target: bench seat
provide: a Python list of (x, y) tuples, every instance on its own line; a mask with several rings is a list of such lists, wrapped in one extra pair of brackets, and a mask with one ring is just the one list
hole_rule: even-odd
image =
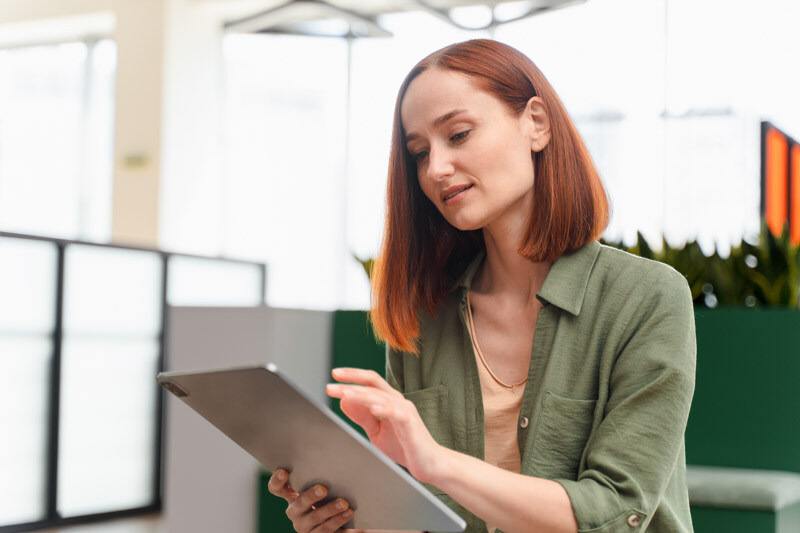
[(687, 465), (687, 482), (695, 531), (717, 531), (729, 533), (796, 533), (800, 532), (800, 474), (792, 472), (707, 466)]

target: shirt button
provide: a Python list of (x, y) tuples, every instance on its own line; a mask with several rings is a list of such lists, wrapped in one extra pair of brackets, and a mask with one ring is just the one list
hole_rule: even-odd
[(635, 514), (633, 514), (628, 517), (627, 522), (629, 526), (634, 527), (638, 527), (640, 524), (640, 518)]
[(520, 420), (520, 427), (523, 428), (527, 428), (529, 423), (529, 421), (528, 417), (524, 417), (524, 415)]

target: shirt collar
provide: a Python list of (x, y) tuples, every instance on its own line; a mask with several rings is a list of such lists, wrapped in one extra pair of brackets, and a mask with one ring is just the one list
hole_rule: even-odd
[[(591, 272), (601, 248), (599, 241), (592, 241), (572, 253), (560, 256), (552, 265), (541, 288), (536, 294), (539, 299), (565, 310), (576, 316), (580, 314)], [(466, 298), (467, 291), (477, 270), (486, 255), (483, 249), (469, 264), (462, 275), (450, 290), (462, 289), (462, 298)]]
[(459, 289), (467, 289), (462, 292), (465, 298), (466, 293), (470, 286), (473, 278), (479, 266), (482, 262), (486, 254), (485, 250), (482, 249), (472, 261), (468, 265), (462, 274), (451, 287), (450, 292)]

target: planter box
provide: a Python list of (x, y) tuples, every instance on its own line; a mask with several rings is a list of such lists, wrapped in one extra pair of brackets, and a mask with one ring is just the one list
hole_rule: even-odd
[[(696, 388), (686, 433), (686, 448), (692, 517), (696, 532), (786, 533), (800, 531), (800, 422), (800, 311), (793, 309), (699, 309), (695, 311), (698, 347)], [(722, 474), (717, 480), (692, 469), (692, 465), (719, 467)], [(739, 477), (733, 483), (730, 476)]]
[(800, 311), (792, 309), (699, 309), (695, 311), (698, 349), (696, 389), (686, 433), (687, 463), (691, 464), (790, 471), (800, 473), (800, 334)]

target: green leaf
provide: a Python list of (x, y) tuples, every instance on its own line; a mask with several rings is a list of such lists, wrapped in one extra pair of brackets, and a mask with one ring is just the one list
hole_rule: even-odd
[[(629, 247), (622, 242), (599, 240), (603, 244), (670, 265), (686, 277), (695, 306), (705, 306), (707, 293), (713, 294), (720, 306), (744, 306), (747, 298), (752, 297), (755, 306), (799, 307), (800, 301), (800, 247), (792, 245), (788, 225), (784, 225), (780, 236), (773, 235), (762, 217), (758, 241), (753, 243), (742, 240), (738, 246), (731, 247), (730, 253), (726, 258), (721, 257), (716, 249), (709, 257), (705, 255), (695, 239), (679, 247), (671, 247), (663, 236), (661, 250), (655, 253), (642, 234), (638, 231), (636, 243)], [(374, 264), (373, 258), (362, 259), (355, 255), (369, 277)]]
[(775, 236), (768, 229), (766, 221), (762, 219), (758, 243), (743, 241), (737, 246), (732, 247), (729, 255), (723, 258), (716, 249), (710, 256), (705, 256), (696, 240), (674, 248), (662, 237), (662, 247), (660, 252), (654, 252), (642, 235), (637, 232), (637, 243), (632, 247), (624, 247), (622, 243), (604, 242), (609, 245), (649, 259), (657, 260), (670, 265), (686, 277), (695, 305), (704, 306), (707, 293), (715, 295), (718, 305), (729, 306), (744, 306), (748, 297), (752, 297), (755, 306), (779, 306), (797, 307), (800, 302), (800, 248), (791, 244), (788, 226), (784, 226), (781, 235)]
[(371, 280), (372, 272), (374, 266), (374, 262), (375, 262), (374, 258), (369, 258), (363, 259), (358, 256), (354, 253), (350, 254), (360, 263), (366, 274), (369, 280)]

